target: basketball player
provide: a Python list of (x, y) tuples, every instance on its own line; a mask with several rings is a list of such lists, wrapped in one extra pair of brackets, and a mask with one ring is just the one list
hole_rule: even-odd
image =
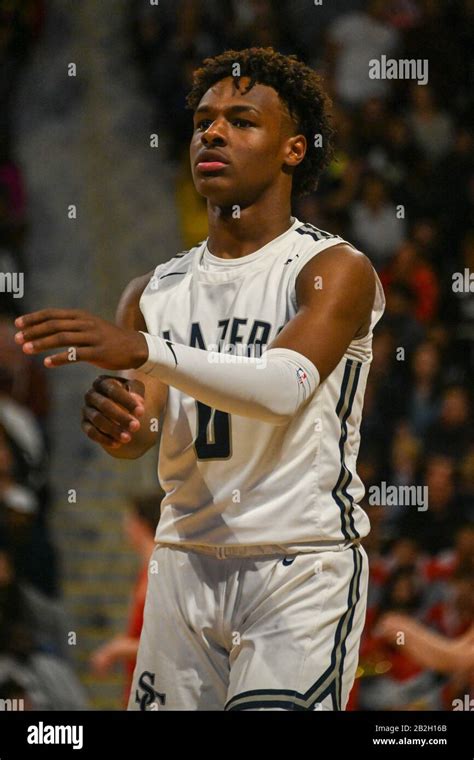
[[(81, 360), (109, 370), (129, 370), (120, 381), (100, 376), (86, 396), (82, 425), (85, 433), (116, 458), (138, 458), (157, 441), (155, 418), (163, 414), (158, 477), (166, 492), (150, 569), (144, 624), (128, 708), (147, 710), (344, 710), (355, 675), (366, 604), (368, 561), (360, 540), (369, 532), (369, 520), (358, 504), (365, 491), (356, 471), (363, 397), (372, 356), (372, 332), (384, 309), (383, 291), (369, 259), (341, 238), (298, 220), (291, 213), (291, 197), (314, 190), (321, 172), (331, 158), (331, 136), (327, 99), (316, 73), (292, 56), (286, 57), (269, 48), (254, 48), (208, 58), (196, 73), (188, 102), (195, 116), (190, 156), (196, 190), (208, 200), (209, 238), (128, 284), (119, 304), (117, 326), (78, 310), (47, 309), (17, 319), (17, 340), (28, 354), (64, 346), (69, 350), (44, 359), (47, 367)], [(144, 385), (126, 386), (126, 378)]]

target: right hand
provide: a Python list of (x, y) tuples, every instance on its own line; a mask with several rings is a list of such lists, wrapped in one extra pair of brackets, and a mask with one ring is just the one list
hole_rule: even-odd
[(101, 374), (94, 382), (92, 386), (85, 395), (85, 404), (82, 410), (81, 428), (89, 438), (110, 449), (116, 449), (128, 444), (133, 439), (133, 435), (141, 428), (139, 419), (144, 413), (145, 408), (144, 395), (144, 384), (137, 380), (129, 380)]

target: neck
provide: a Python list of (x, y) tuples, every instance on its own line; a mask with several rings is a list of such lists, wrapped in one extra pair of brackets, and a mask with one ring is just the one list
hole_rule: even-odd
[(254, 252), (285, 232), (292, 225), (290, 201), (286, 204), (276, 204), (262, 206), (254, 205), (240, 209), (239, 217), (235, 218), (235, 210), (239, 207), (235, 206), (225, 208), (212, 204), (208, 200), (208, 213), (209, 231), (208, 248), (213, 255), (223, 258), (233, 259), (242, 257)]

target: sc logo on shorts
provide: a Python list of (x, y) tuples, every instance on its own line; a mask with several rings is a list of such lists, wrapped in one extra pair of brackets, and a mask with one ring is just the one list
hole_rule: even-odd
[(159, 710), (159, 704), (164, 705), (166, 704), (166, 694), (157, 692), (154, 688), (155, 678), (155, 674), (148, 671), (145, 671), (139, 676), (138, 687), (135, 694), (135, 700), (140, 706), (140, 711), (155, 710)]

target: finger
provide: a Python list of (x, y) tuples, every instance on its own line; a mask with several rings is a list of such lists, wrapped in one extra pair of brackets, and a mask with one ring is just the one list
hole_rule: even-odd
[(67, 352), (52, 355), (45, 358), (43, 362), (44, 366), (50, 368), (75, 364), (75, 363), (84, 361), (98, 366), (98, 362), (100, 362), (99, 350), (94, 347), (77, 347), (74, 345), (68, 348)]
[(70, 319), (74, 320), (87, 316), (85, 311), (74, 309), (66, 309), (49, 308), (22, 315), (15, 319), (15, 326), (22, 329), (50, 319), (59, 319), (57, 320)]
[(39, 353), (52, 348), (81, 346), (90, 347), (94, 345), (95, 341), (95, 337), (93, 333), (85, 332), (61, 332), (34, 341), (25, 342), (22, 347), (24, 353), (30, 355)]
[(110, 448), (118, 448), (123, 444), (105, 435), (95, 428), (91, 423), (86, 420), (82, 420), (81, 427), (84, 433), (92, 440), (102, 445), (108, 446)]
[(134, 414), (137, 407), (144, 407), (144, 398), (140, 404), (136, 397), (136, 394), (130, 392), (116, 379), (112, 377), (101, 375), (93, 382), (93, 388), (99, 392)]
[(134, 410), (134, 413), (135, 417), (139, 417), (143, 415), (145, 410), (144, 407), (144, 397), (141, 396), (135, 393), (131, 392), (131, 394), (132, 398), (136, 401), (137, 405)]
[(87, 406), (97, 409), (104, 417), (118, 425), (122, 429), (134, 432), (140, 428), (140, 423), (136, 418), (132, 416), (122, 407), (106, 397), (94, 390), (86, 392), (85, 399)]
[(16, 333), (14, 337), (16, 343), (20, 345), (39, 338), (60, 333), (93, 330), (94, 324), (93, 320), (67, 320), (52, 319), (34, 325)]
[(143, 382), (139, 380), (135, 379), (129, 379), (127, 389), (132, 393), (136, 394), (144, 399), (145, 395), (145, 386)]
[(82, 411), (83, 420), (91, 423), (98, 431), (114, 440), (124, 443), (128, 443), (131, 439), (131, 434), (122, 428), (116, 423), (103, 416), (102, 413), (93, 407), (85, 406)]

